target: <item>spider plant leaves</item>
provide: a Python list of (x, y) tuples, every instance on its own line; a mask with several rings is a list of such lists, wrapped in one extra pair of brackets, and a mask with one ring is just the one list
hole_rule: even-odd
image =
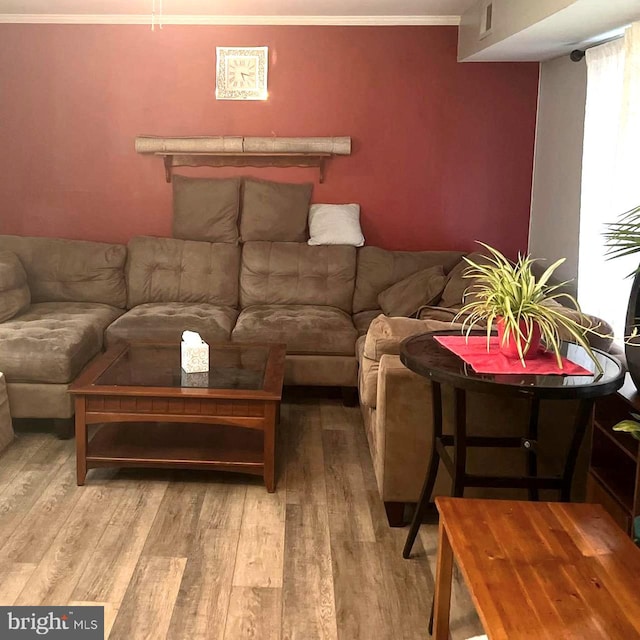
[(548, 267), (535, 284), (539, 290), (543, 290), (544, 287), (549, 279), (553, 274), (558, 267), (566, 261), (566, 258), (561, 258)]
[[(607, 259), (615, 259), (631, 255), (640, 252), (640, 205), (634, 208), (621, 214), (616, 222), (606, 224), (607, 231), (603, 234), (605, 242), (606, 252)], [(640, 271), (640, 266), (629, 275), (633, 275)]]
[[(510, 262), (502, 253), (487, 244), (479, 242), (489, 253), (480, 263), (464, 257), (469, 266), (462, 275), (474, 280), (463, 306), (454, 319), (458, 320), (464, 316), (462, 323), (464, 333), (468, 336), (475, 326), (486, 323), (487, 335), (487, 345), (495, 321), (500, 318), (504, 325), (503, 342), (513, 337), (521, 363), (526, 367), (525, 356), (531, 344), (534, 324), (539, 326), (542, 341), (554, 354), (559, 367), (562, 367), (560, 330), (572, 340), (583, 347), (601, 374), (603, 369), (586, 336), (591, 333), (600, 336), (593, 324), (581, 311), (577, 299), (559, 289), (567, 283), (549, 284), (552, 275), (565, 260), (557, 260), (546, 269), (538, 280), (531, 270), (536, 261), (529, 256), (519, 255), (515, 263)], [(579, 322), (567, 316), (565, 307), (560, 304), (561, 299), (567, 302), (579, 313)]]

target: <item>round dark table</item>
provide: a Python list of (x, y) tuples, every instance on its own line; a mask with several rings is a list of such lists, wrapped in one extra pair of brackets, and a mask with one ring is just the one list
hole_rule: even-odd
[[(595, 398), (615, 393), (623, 385), (625, 372), (622, 366), (614, 357), (596, 349), (592, 349), (604, 371), (599, 372), (584, 348), (575, 343), (565, 342), (561, 344), (561, 354), (594, 374), (578, 376), (515, 374), (478, 374), (459, 357), (436, 341), (435, 335), (461, 335), (459, 330), (426, 333), (409, 338), (401, 344), (400, 358), (404, 365), (414, 372), (431, 379), (433, 394), (433, 439), (432, 456), (402, 556), (408, 558), (433, 490), (441, 459), (452, 478), (452, 495), (459, 498), (463, 495), (465, 487), (516, 488), (528, 489), (530, 500), (537, 500), (539, 489), (559, 489), (561, 501), (569, 501), (571, 487), (577, 456), (591, 417)], [(466, 414), (466, 391), (522, 397), (529, 399), (528, 433), (526, 437), (475, 436), (467, 435)], [(565, 462), (563, 474), (559, 477), (540, 477), (537, 472), (537, 438), (540, 401), (552, 399), (578, 400), (579, 404), (572, 438)], [(528, 453), (528, 476), (498, 476), (470, 474), (466, 472), (467, 447), (522, 448)], [(454, 391), (454, 435), (444, 435), (442, 431), (442, 384), (450, 385)], [(486, 331), (472, 331), (469, 335), (486, 335)], [(448, 454), (447, 447), (453, 448), (453, 458)]]

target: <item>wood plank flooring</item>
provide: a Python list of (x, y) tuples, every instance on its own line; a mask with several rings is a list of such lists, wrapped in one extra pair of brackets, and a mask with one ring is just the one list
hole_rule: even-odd
[[(437, 526), (423, 525), (411, 560), (403, 560), (401, 553), (407, 529), (389, 529), (376, 484), (359, 408), (346, 408), (329, 394), (294, 394), (283, 403), (278, 439), (278, 486), (275, 494), (268, 494), (259, 479), (229, 474), (146, 470), (90, 470), (85, 487), (76, 487), (74, 444), (43, 433), (20, 433), (15, 443), (0, 456), (0, 605), (98, 605), (104, 606), (107, 635), (112, 640), (211, 640), (414, 640), (426, 638), (435, 567)], [(457, 640), (483, 633), (465, 587), (455, 581), (452, 605), (452, 639)]]

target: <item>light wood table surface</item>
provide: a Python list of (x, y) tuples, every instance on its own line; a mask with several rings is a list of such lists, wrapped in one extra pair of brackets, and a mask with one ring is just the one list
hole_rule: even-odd
[(486, 500), (438, 497), (436, 503), (440, 515), (433, 638), (444, 640), (449, 638), (449, 616), (453, 563), (455, 559), (466, 582), (481, 621), (490, 640), (554, 640), (567, 639), (628, 640), (640, 638), (640, 551), (615, 523), (600, 505)]

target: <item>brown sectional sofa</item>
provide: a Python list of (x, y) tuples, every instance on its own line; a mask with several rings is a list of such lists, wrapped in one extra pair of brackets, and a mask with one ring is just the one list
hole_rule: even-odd
[(0, 249), (17, 255), (25, 270), (31, 295), (31, 306), (0, 325), (0, 370), (5, 373), (14, 417), (68, 419), (74, 414), (68, 387), (85, 365), (105, 347), (117, 341), (178, 341), (185, 327), (199, 332), (209, 342), (279, 341), (287, 344), (286, 384), (357, 387), (356, 341), (365, 334), (371, 321), (382, 312), (377, 307), (377, 293), (417, 269), (442, 263), (447, 271), (460, 262), (460, 252), (392, 252), (372, 247), (310, 246), (305, 243), (250, 241), (241, 245), (146, 237), (133, 238), (127, 246), (69, 240), (0, 236)]
[[(285, 384), (357, 387), (380, 494), (387, 506), (390, 522), (401, 523), (404, 504), (416, 502), (431, 453), (431, 383), (406, 369), (399, 361), (400, 342), (408, 335), (449, 327), (464, 291), (462, 252), (415, 252), (389, 251), (374, 247), (309, 246), (305, 243), (250, 241), (241, 245), (146, 237), (133, 238), (127, 246), (53, 239), (0, 236), (0, 250), (16, 253), (25, 268), (32, 306), (0, 324), (0, 370), (5, 374), (13, 417), (70, 419), (74, 407), (67, 389), (76, 376), (105, 346), (117, 341), (178, 341), (184, 328), (198, 331), (209, 342), (277, 341), (287, 343)], [(438, 304), (421, 310), (421, 319), (387, 318), (378, 306), (379, 293), (418, 271), (439, 265), (450, 278)], [(475, 431), (490, 433), (506, 420), (518, 434), (524, 429), (522, 403), (490, 399), (471, 393), (469, 411)], [(568, 442), (554, 426), (559, 415), (573, 412), (571, 403), (544, 406), (542, 431), (548, 432), (547, 449), (542, 455), (542, 468), (556, 469)], [(516, 452), (508, 456), (487, 451), (469, 461), (472, 469), (488, 465), (504, 473), (522, 469), (524, 457)], [(447, 478), (440, 474), (435, 492), (448, 492)], [(576, 496), (583, 490), (585, 455), (576, 486)]]
[(32, 306), (0, 325), (0, 370), (6, 374), (14, 417), (71, 418), (74, 404), (66, 390), (84, 366), (105, 347), (116, 341), (178, 341), (185, 327), (197, 331), (209, 342), (279, 341), (287, 344), (286, 384), (357, 387), (356, 340), (367, 332), (370, 322), (381, 313), (376, 300), (379, 292), (417, 270), (440, 263), (447, 272), (461, 262), (462, 252), (392, 252), (374, 247), (310, 246), (305, 243), (250, 241), (242, 245), (147, 237), (132, 238), (128, 246), (69, 240), (0, 236), (0, 250), (15, 253), (26, 271)]

